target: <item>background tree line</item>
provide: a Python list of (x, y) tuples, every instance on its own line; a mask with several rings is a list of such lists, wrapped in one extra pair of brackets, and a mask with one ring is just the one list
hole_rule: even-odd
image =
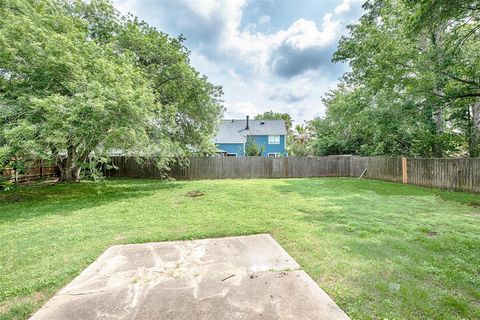
[(337, 62), (348, 62), (351, 70), (343, 75), (340, 85), (325, 96), (323, 101), (326, 107), (326, 116), (309, 122), (314, 138), (311, 144), (312, 152), (319, 155), (347, 153), (365, 155), (399, 155), (433, 157), (456, 156), (478, 157), (480, 153), (479, 143), (480, 137), (480, 45), (480, 2), (469, 0), (375, 0), (364, 3), (365, 13), (357, 23), (348, 27), (349, 34), (341, 39), (333, 59)]
[(79, 180), (84, 168), (94, 169), (96, 161), (104, 161), (111, 150), (121, 150), (125, 153), (154, 159), (160, 168), (166, 169), (170, 163), (186, 157), (192, 152), (212, 151), (211, 138), (223, 113), (221, 87), (213, 85), (190, 65), (189, 52), (183, 44), (183, 38), (172, 38), (132, 16), (121, 16), (107, 0), (82, 1), (78, 0), (1, 0), (0, 8), (0, 165), (12, 165), (18, 169), (30, 160), (54, 158), (61, 171), (61, 181)]

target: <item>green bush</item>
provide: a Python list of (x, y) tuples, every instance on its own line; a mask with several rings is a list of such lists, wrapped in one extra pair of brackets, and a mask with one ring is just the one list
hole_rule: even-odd
[(246, 156), (261, 156), (262, 154), (265, 150), (265, 147), (266, 146), (257, 144), (253, 137), (248, 137), (246, 143), (245, 148), (245, 152)]
[(6, 191), (10, 190), (14, 188), (14, 183), (4, 178), (0, 177), (0, 191)]

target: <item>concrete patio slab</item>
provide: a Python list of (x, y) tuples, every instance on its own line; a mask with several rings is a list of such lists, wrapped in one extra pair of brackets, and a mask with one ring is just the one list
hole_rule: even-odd
[(31, 319), (163, 319), (303, 319), (350, 319), (333, 301), (300, 267), (270, 235), (247, 236), (189, 241), (180, 241), (112, 246), (75, 279), (46, 303)]

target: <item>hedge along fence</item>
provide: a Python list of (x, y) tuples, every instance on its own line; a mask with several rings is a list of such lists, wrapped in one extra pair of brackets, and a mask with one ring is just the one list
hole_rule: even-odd
[[(326, 157), (287, 157), (283, 158), (263, 157), (195, 157), (190, 159), (189, 165), (185, 167), (175, 166), (167, 173), (170, 177), (181, 180), (216, 179), (283, 178), (318, 177), (360, 177), (363, 173), (364, 178), (406, 183), (423, 186), (480, 193), (480, 159), (430, 159), (342, 156), (330, 156)], [(113, 157), (112, 162), (119, 170), (109, 170), (108, 175), (114, 177), (161, 178), (165, 175), (152, 164), (143, 165), (136, 162), (133, 158), (119, 157)]]

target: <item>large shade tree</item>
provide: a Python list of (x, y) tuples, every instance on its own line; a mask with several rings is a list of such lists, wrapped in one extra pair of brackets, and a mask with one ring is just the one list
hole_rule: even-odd
[(17, 0), (5, 0), (0, 2), (0, 141), (0, 159), (2, 163), (54, 157), (61, 171), (61, 181), (79, 180), (83, 163), (94, 155), (104, 155), (113, 149), (119, 149), (128, 154), (153, 157), (159, 167), (165, 169), (171, 161), (181, 158), (195, 151), (204, 151), (211, 148), (210, 139), (222, 114), (221, 88), (214, 86), (189, 65), (189, 51), (182, 45), (182, 39), (171, 38), (133, 17), (121, 17), (108, 1), (91, 1), (43, 0), (39, 1)]
[(320, 154), (341, 153), (429, 156), (439, 157), (453, 155), (479, 156), (480, 109), (478, 70), (480, 59), (480, 7), (478, 1), (425, 0), (413, 1), (374, 0), (365, 2), (365, 13), (357, 23), (348, 27), (349, 34), (341, 39), (333, 61), (348, 62), (352, 69), (342, 77), (341, 85), (324, 97), (324, 102), (327, 108), (326, 117), (314, 120), (316, 152)]

